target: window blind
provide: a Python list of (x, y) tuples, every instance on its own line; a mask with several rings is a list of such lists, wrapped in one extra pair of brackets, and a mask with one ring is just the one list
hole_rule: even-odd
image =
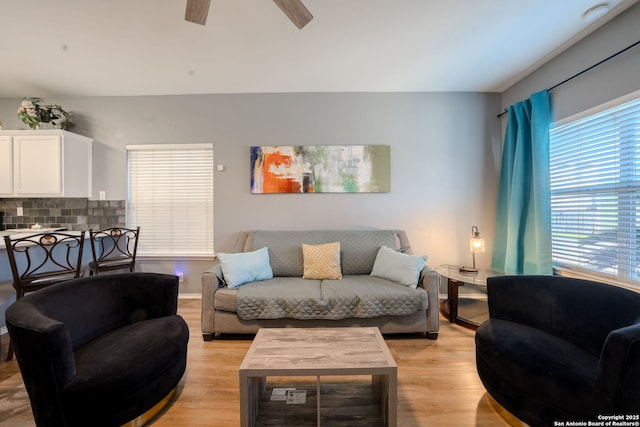
[(552, 251), (555, 268), (597, 273), (639, 286), (640, 266), (640, 98), (554, 128), (550, 132), (550, 160), (552, 231)]
[(130, 227), (141, 226), (138, 250), (140, 255), (175, 256), (214, 255), (213, 238), (213, 144), (173, 144), (171, 145), (127, 145), (128, 179), (127, 222)]

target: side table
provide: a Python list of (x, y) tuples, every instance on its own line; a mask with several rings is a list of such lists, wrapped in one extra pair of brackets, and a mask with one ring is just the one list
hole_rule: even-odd
[[(468, 284), (486, 288), (487, 279), (491, 277), (503, 275), (503, 273), (497, 271), (482, 269), (475, 273), (469, 273), (461, 272), (458, 266), (444, 265), (436, 267), (436, 272), (442, 276), (447, 278), (447, 291), (448, 295), (447, 299), (440, 302), (440, 309), (444, 316), (448, 318), (451, 323), (455, 323), (474, 330), (478, 328), (479, 322), (464, 318), (459, 315), (459, 306), (460, 302), (459, 295), (459, 288)], [(486, 303), (474, 300), (470, 304), (477, 305)]]

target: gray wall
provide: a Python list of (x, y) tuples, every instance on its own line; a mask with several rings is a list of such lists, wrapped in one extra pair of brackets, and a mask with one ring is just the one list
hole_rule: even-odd
[[(502, 107), (507, 106), (528, 98), (530, 94), (553, 86), (640, 40), (640, 3), (637, 3), (611, 21), (507, 90), (502, 95)], [(591, 70), (550, 92), (554, 121), (560, 120), (636, 91), (640, 90), (640, 45)]]
[[(465, 264), (469, 262), (468, 241), (471, 225), (478, 225), (487, 242), (487, 253), (478, 256), (479, 265), (487, 268), (490, 264), (501, 145), (501, 122), (494, 117), (502, 108), (526, 98), (532, 93), (549, 87), (640, 39), (640, 2), (500, 95), (463, 93), (424, 93), (258, 94), (142, 97), (103, 97), (46, 99), (73, 112), (76, 124), (72, 131), (95, 138), (94, 157), (94, 199), (100, 190), (106, 190), (108, 200), (125, 199), (126, 187), (125, 144), (192, 142), (214, 142), (215, 162), (226, 166), (225, 172), (215, 172), (215, 245), (217, 251), (230, 250), (236, 231), (247, 229), (283, 229), (391, 227), (407, 229), (416, 253), (429, 255), (429, 265), (436, 266), (442, 263)], [(392, 191), (384, 194), (255, 195), (249, 193), (249, 145), (391, 144), (392, 170)], [(555, 118), (560, 119), (640, 89), (640, 47), (551, 92)], [(142, 261), (143, 270), (173, 272), (178, 265), (185, 270), (186, 282), (182, 292), (199, 292), (199, 275), (210, 264), (210, 260), (169, 260)], [(7, 129), (25, 128), (14, 115), (20, 99), (0, 98), (0, 119)]]
[[(498, 94), (466, 93), (303, 93), (299, 94), (258, 94), (132, 97), (55, 98), (45, 101), (60, 104), (73, 114), (76, 125), (71, 131), (95, 138), (94, 150), (93, 197), (97, 198), (98, 190), (106, 190), (107, 199), (121, 199), (126, 197), (125, 144), (214, 142), (215, 163), (224, 165), (226, 170), (215, 174), (215, 251), (229, 250), (238, 231), (248, 229), (406, 228), (415, 253), (429, 255), (429, 265), (469, 263), (468, 241), (471, 225), (478, 225), (487, 242), (489, 253), (477, 256), (479, 265), (489, 266), (500, 152), (499, 121), (494, 118), (500, 106)], [(249, 145), (309, 145), (356, 144), (387, 144), (391, 146), (391, 192), (375, 194), (252, 195), (249, 191)], [(20, 99), (0, 99), (0, 119), (7, 129), (25, 128), (14, 115)], [(181, 262), (187, 265), (184, 292), (199, 292), (199, 275), (211, 262)], [(172, 260), (150, 262), (142, 260), (142, 269), (172, 272), (176, 263)]]
[[(494, 117), (502, 108), (526, 98), (532, 93), (547, 88), (640, 39), (640, 7), (638, 3), (591, 35), (500, 95), (464, 93), (427, 93), (253, 94), (143, 97), (102, 97), (45, 99), (73, 111), (76, 124), (72, 131), (95, 138), (93, 171), (93, 197), (105, 189), (109, 200), (125, 199), (126, 193), (125, 145), (130, 144), (192, 142), (214, 142), (216, 164), (225, 164), (225, 172), (215, 172), (215, 245), (217, 251), (230, 250), (236, 231), (247, 229), (378, 228), (403, 228), (407, 230), (415, 252), (429, 256), (429, 265), (436, 266), (442, 263), (465, 264), (469, 262), (468, 241), (471, 225), (478, 225), (487, 242), (487, 253), (478, 256), (478, 265), (488, 267), (490, 263), (501, 146), (501, 122)], [(316, 145), (349, 144), (390, 144), (392, 160), (392, 191), (384, 194), (255, 195), (249, 193), (249, 145)], [(552, 92), (554, 119), (560, 119), (640, 89), (640, 48), (636, 47), (623, 56), (592, 71)], [(182, 292), (199, 292), (199, 274), (210, 265), (210, 260), (168, 260), (141, 261), (142, 270), (172, 272), (177, 267), (184, 268), (186, 281)], [(0, 119), (8, 130), (25, 128), (14, 115), (20, 99), (0, 98)]]

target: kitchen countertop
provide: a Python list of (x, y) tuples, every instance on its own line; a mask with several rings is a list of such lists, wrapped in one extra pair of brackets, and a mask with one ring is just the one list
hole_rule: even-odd
[[(4, 231), (0, 231), (0, 238), (4, 238), (4, 236), (9, 236), (20, 235), (24, 235), (28, 233), (33, 234), (37, 234), (47, 232), (52, 232), (57, 231), (68, 232), (70, 231), (64, 231), (67, 229), (61, 227), (55, 228), (46, 228), (44, 227), (39, 229), (28, 228), (14, 229), (9, 229)], [(0, 245), (3, 250), (5, 245)]]

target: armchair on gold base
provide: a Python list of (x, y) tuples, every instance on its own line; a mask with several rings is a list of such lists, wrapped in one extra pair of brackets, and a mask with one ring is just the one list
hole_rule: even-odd
[(177, 314), (178, 277), (170, 275), (147, 273), (121, 273), (86, 277), (51, 286), (17, 301), (6, 309), (6, 322), (26, 389), (28, 393), (35, 421), (38, 426), (83, 426), (105, 427), (120, 426), (141, 416), (161, 402), (165, 402), (185, 373), (189, 332), (185, 321)]
[(519, 419), (532, 426), (550, 426), (559, 421), (598, 421), (603, 414), (637, 417), (640, 412), (640, 293), (603, 283), (558, 276), (505, 276), (489, 278), (487, 282), (490, 318), (478, 328), (475, 337), (478, 374), (489, 394), (504, 408)]

